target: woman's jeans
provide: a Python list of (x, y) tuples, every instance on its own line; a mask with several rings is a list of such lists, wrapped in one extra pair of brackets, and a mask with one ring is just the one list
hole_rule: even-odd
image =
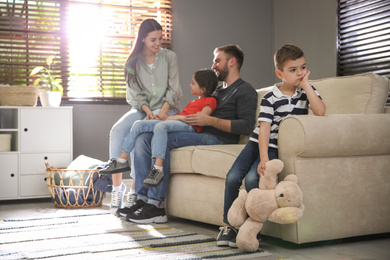
[[(110, 132), (109, 157), (112, 158), (118, 159), (121, 153), (120, 149), (126, 137), (129, 133), (135, 121), (144, 119), (146, 116), (146, 112), (142, 111), (133, 108), (120, 118), (113, 126)], [(168, 116), (177, 114), (173, 110), (169, 110), (167, 114)], [(133, 160), (133, 156), (134, 155), (130, 154), (131, 162), (132, 169), (134, 169)], [(153, 111), (153, 114), (156, 114), (161, 110), (159, 109)], [(133, 174), (132, 172), (132, 176), (134, 176)]]
[[(225, 186), (224, 208), (223, 219), (224, 223), (229, 224), (227, 217), (227, 213), (234, 201), (238, 196), (240, 187), (241, 187), (243, 179), (245, 178), (245, 188), (247, 192), (254, 188), (258, 188), (260, 178), (257, 172), (257, 168), (260, 161), (260, 156), (258, 142), (249, 141), (234, 162), (226, 177)], [(274, 148), (269, 148), (268, 150), (269, 160), (276, 159), (278, 158), (278, 150)]]
[(133, 152), (134, 156), (135, 183), (135, 192), (138, 196), (138, 199), (153, 200), (162, 202), (165, 200), (170, 174), (170, 150), (181, 147), (195, 145), (209, 145), (222, 144), (215, 135), (204, 133), (174, 132), (176, 133), (168, 133), (168, 145), (165, 154), (165, 159), (163, 162), (164, 179), (162, 183), (156, 187), (147, 187), (143, 186), (143, 181), (148, 175), (155, 161), (151, 155), (151, 149), (153, 134), (151, 133), (146, 133), (140, 134), (136, 140)]
[(152, 158), (160, 158), (164, 159), (166, 151), (168, 139), (168, 133), (175, 132), (196, 132), (194, 127), (182, 121), (178, 120), (168, 120), (164, 121), (158, 120), (141, 120), (135, 122), (132, 127), (130, 132), (126, 138), (122, 145), (121, 152), (129, 154), (134, 148), (136, 138), (142, 133), (153, 132), (153, 137), (151, 142), (152, 154)]

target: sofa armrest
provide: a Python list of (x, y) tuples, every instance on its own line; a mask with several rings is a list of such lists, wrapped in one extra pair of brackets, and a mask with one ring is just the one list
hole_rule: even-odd
[(279, 157), (285, 164), (288, 169), (293, 169), (296, 157), (308, 158), (315, 157), (336, 157), (366, 155), (390, 154), (390, 114), (338, 114), (336, 115), (327, 115), (322, 117), (309, 115), (302, 116), (288, 117), (280, 124), (278, 141), (279, 153)]

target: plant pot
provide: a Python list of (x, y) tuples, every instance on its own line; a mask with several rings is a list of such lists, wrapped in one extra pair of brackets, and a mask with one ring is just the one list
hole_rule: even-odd
[(35, 87), (31, 86), (0, 86), (0, 105), (3, 106), (36, 106), (38, 95), (38, 86)]
[(62, 92), (58, 91), (41, 91), (43, 92), (39, 92), (40, 102), (41, 100), (41, 105), (44, 107), (59, 107), (61, 102), (62, 96)]

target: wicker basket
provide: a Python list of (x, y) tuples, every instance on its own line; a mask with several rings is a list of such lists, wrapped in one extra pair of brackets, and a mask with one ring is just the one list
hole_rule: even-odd
[[(85, 208), (101, 206), (105, 193), (101, 191), (94, 190), (92, 178), (92, 175), (99, 174), (97, 169), (79, 170), (68, 170), (61, 168), (52, 168), (46, 161), (46, 177), (48, 188), (53, 199), (56, 207), (67, 208)], [(84, 184), (84, 178), (87, 179), (86, 177), (90, 177), (87, 185)]]
[(3, 106), (36, 106), (37, 102), (39, 86), (0, 86), (0, 105)]

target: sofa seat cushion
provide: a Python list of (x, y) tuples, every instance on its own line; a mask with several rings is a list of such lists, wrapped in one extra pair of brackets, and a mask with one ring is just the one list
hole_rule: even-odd
[[(170, 166), (171, 174), (178, 173), (196, 173), (208, 176), (217, 177), (225, 179), (227, 173), (230, 169), (236, 158), (244, 147), (244, 144), (233, 144), (231, 145), (211, 145), (189, 146), (179, 148), (171, 151)], [(223, 161), (223, 164), (219, 163)]]

